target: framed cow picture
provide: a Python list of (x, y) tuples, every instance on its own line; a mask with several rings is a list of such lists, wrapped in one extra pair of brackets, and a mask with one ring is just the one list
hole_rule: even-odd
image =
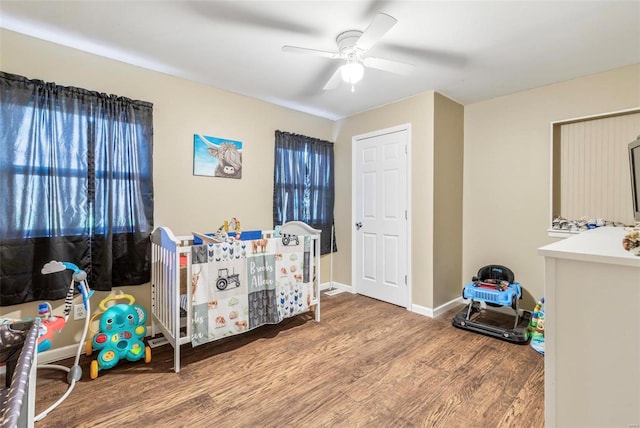
[(194, 156), (193, 175), (219, 177), (240, 179), (242, 174), (242, 142), (233, 140), (194, 134)]

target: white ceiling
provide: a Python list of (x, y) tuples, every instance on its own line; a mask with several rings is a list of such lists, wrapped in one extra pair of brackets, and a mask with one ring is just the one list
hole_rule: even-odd
[[(0, 5), (0, 27), (234, 92), (331, 119), (338, 119), (428, 90), (435, 90), (459, 102), (466, 104), (640, 62), (640, 1), (365, 1), (160, 1), (29, 1), (1, 0)], [(342, 84), (333, 91), (322, 91), (324, 84), (341, 64), (339, 60), (281, 52), (282, 45), (292, 45), (336, 52), (335, 36), (348, 29), (364, 30), (378, 12), (385, 12), (399, 21), (368, 53), (373, 56), (414, 64), (415, 68), (409, 76), (401, 76), (368, 68), (352, 94), (349, 84)]]

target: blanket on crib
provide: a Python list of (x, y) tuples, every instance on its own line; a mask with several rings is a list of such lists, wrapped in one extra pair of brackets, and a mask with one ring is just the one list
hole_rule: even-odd
[(313, 295), (313, 272), (311, 252), (311, 239), (307, 236), (300, 236), (292, 239), (271, 238), (249, 241), (238, 241), (223, 243), (197, 245), (192, 247), (192, 345), (196, 346), (253, 329), (262, 325), (278, 323), (286, 318), (308, 311)]

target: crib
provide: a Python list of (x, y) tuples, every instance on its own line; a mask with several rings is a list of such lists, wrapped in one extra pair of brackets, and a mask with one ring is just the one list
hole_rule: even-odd
[(151, 282), (152, 301), (151, 314), (151, 331), (153, 338), (148, 341), (152, 347), (168, 342), (174, 349), (174, 372), (180, 372), (180, 346), (189, 343), (195, 346), (247, 331), (265, 324), (274, 324), (285, 318), (313, 310), (316, 323), (320, 321), (320, 231), (302, 222), (292, 221), (281, 226), (278, 237), (274, 231), (263, 231), (258, 234), (258, 239), (220, 243), (206, 234), (195, 232), (187, 236), (175, 236), (168, 227), (157, 227), (151, 235), (152, 249)]

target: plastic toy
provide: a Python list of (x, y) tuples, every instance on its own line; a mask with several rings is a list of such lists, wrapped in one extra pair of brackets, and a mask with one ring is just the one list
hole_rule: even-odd
[[(50, 349), (53, 337), (53, 332), (61, 330), (65, 326), (70, 314), (73, 301), (75, 287), (77, 287), (82, 296), (84, 306), (86, 313), (90, 313), (90, 298), (93, 293), (89, 288), (86, 280), (87, 274), (73, 263), (67, 262), (50, 261), (44, 265), (41, 271), (42, 274), (51, 274), (68, 270), (73, 272), (70, 285), (65, 301), (64, 316), (53, 316), (50, 303), (39, 304), (40, 330), (38, 344), (38, 352)], [(66, 371), (69, 386), (64, 394), (52, 405), (34, 418), (36, 422), (41, 420), (65, 400), (72, 391), (76, 382), (82, 378), (82, 370), (79, 364), (83, 344), (86, 338), (89, 326), (88, 316), (85, 320), (82, 336), (75, 357), (74, 363), (71, 368), (59, 365), (47, 364), (38, 365), (37, 369), (54, 369)]]
[[(145, 324), (147, 317), (144, 307), (134, 304), (135, 300), (133, 296), (126, 294), (113, 295), (102, 300), (99, 305), (102, 312), (95, 314), (92, 319), (100, 315), (99, 331), (95, 333), (92, 340), (86, 342), (86, 355), (91, 355), (94, 349), (100, 351), (96, 360), (92, 361), (90, 367), (90, 379), (96, 379), (100, 370), (113, 368), (120, 360), (137, 361), (143, 358), (147, 364), (151, 359), (151, 350), (142, 340), (146, 334)], [(107, 307), (108, 302), (125, 299), (129, 303), (120, 303)]]
[[(225, 221), (218, 229), (214, 235), (214, 239), (218, 242), (234, 241), (240, 240), (242, 233), (240, 221), (236, 217), (232, 217), (231, 221)], [(233, 235), (228, 234), (229, 231), (233, 232)]]
[(63, 317), (53, 315), (53, 312), (51, 306), (48, 302), (46, 302), (38, 305), (38, 317), (40, 318), (37, 344), (37, 352), (41, 352), (50, 350), (53, 338), (53, 333), (62, 330), (67, 323)]
[[(471, 282), (465, 285), (462, 292), (462, 298), (470, 300), (469, 304), (453, 318), (452, 323), (455, 327), (489, 335), (512, 342), (519, 343), (527, 342), (529, 338), (528, 324), (531, 318), (531, 312), (519, 310), (518, 303), (522, 296), (522, 289), (520, 283), (515, 282), (513, 273), (510, 269), (500, 265), (489, 265), (480, 269), (477, 276), (473, 277)], [(498, 307), (508, 306), (514, 310), (514, 321), (513, 328), (506, 328), (481, 322), (476, 315), (482, 312), (481, 302), (489, 306)]]
[(531, 339), (530, 343), (533, 349), (542, 354), (544, 354), (544, 342), (545, 344), (544, 335), (544, 297), (542, 297), (537, 303), (532, 314), (531, 320), (529, 326), (529, 332)]

